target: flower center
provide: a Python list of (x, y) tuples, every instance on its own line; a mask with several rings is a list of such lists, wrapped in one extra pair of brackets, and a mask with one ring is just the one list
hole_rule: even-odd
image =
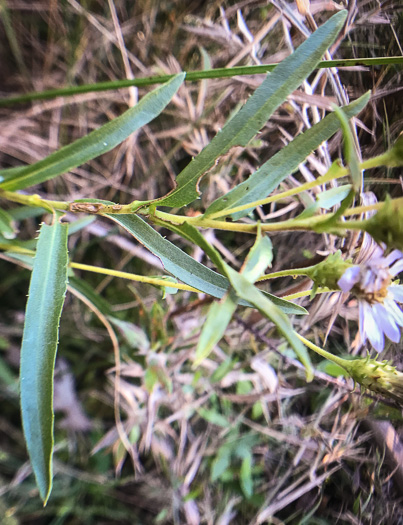
[(391, 283), (391, 277), (389, 271), (385, 268), (377, 268), (370, 265), (364, 269), (361, 274), (359, 283), (357, 283), (357, 287), (359, 290), (359, 294), (364, 300), (370, 304), (383, 303), (389, 293), (388, 288)]

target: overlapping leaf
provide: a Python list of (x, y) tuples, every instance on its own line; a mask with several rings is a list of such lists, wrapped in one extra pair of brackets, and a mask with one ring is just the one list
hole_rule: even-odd
[[(130, 233), (142, 244), (160, 259), (166, 270), (181, 281), (192, 286), (205, 293), (217, 298), (223, 297), (230, 285), (227, 278), (208, 268), (195, 260), (162, 236), (141, 218), (135, 215), (128, 215), (109, 215), (110, 219), (118, 223)], [(216, 265), (220, 264), (219, 260), (214, 259), (214, 252), (208, 251), (211, 247), (197, 230), (189, 225), (183, 225), (189, 236), (196, 244), (200, 245)], [(264, 293), (286, 313), (291, 314), (307, 314), (305, 309), (290, 302)], [(246, 299), (239, 304), (251, 306)]]
[(273, 72), (268, 74), (265, 80), (248, 100), (242, 108), (224, 127), (202, 151), (177, 177), (177, 187), (170, 194), (159, 200), (159, 204), (166, 206), (178, 207), (188, 204), (197, 198), (198, 194), (197, 185), (200, 177), (212, 167), (217, 158), (226, 153), (234, 146), (245, 146), (263, 126), (273, 113), (292, 91), (296, 89), (316, 67), (325, 51), (332, 43), (343, 26), (347, 13), (346, 11), (340, 11), (313, 33), (297, 50), (278, 65)]
[[(236, 207), (246, 205), (267, 196), (288, 176), (292, 174), (311, 152), (318, 148), (321, 143), (331, 137), (340, 128), (340, 121), (335, 113), (331, 113), (314, 126), (298, 136), (265, 163), (245, 181), (234, 188), (229, 192), (212, 203), (205, 212), (206, 217), (217, 212), (228, 210), (228, 215), (231, 215), (232, 219), (237, 220), (250, 212), (251, 208), (231, 214), (230, 210)], [(349, 105), (344, 107), (343, 111), (347, 118), (351, 118), (360, 112), (368, 102), (370, 94), (367, 93)]]

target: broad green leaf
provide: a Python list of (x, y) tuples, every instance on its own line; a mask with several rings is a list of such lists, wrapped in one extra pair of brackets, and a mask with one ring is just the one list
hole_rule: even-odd
[[(108, 215), (109, 218), (122, 226), (144, 246), (160, 259), (166, 271), (186, 284), (194, 287), (201, 291), (214, 297), (220, 298), (224, 296), (230, 286), (228, 279), (196, 261), (158, 233), (142, 219), (136, 215), (116, 214), (118, 215)], [(305, 309), (288, 301), (267, 294), (284, 312), (292, 314), (307, 314)], [(207, 250), (211, 247), (197, 230), (188, 225), (189, 238), (198, 239), (198, 243), (206, 252), (211, 259), (211, 255)], [(240, 301), (240, 304), (250, 306), (249, 301)], [(212, 261), (217, 265), (220, 261), (221, 257)], [(166, 222), (167, 228), (171, 226)], [(204, 241), (205, 245), (200, 244)], [(195, 237), (198, 232), (199, 236)]]
[(257, 288), (242, 275), (226, 265), (226, 274), (230, 281), (232, 286), (238, 297), (246, 300), (258, 309), (261, 313), (274, 322), (278, 329), (288, 341), (301, 361), (305, 365), (306, 371), (307, 381), (312, 380), (313, 376), (311, 363), (305, 347), (296, 336), (287, 315), (283, 312)]
[(233, 369), (236, 363), (236, 360), (234, 360), (230, 357), (227, 358), (227, 359), (218, 366), (210, 377), (210, 383), (214, 383), (219, 382)]
[(231, 454), (231, 448), (223, 446), (219, 450), (217, 455), (212, 464), (211, 471), (211, 481), (214, 482), (219, 479), (230, 466)]
[(134, 349), (139, 349), (145, 352), (150, 349), (150, 343), (148, 338), (145, 332), (138, 326), (133, 323), (126, 321), (121, 320), (111, 316), (107, 317), (111, 323), (115, 325), (123, 336), (127, 343)]
[(19, 206), (9, 210), (9, 214), (13, 217), (14, 220), (19, 221), (26, 219), (40, 216), (44, 214), (48, 214), (50, 210), (45, 210), (44, 208), (28, 206)]
[(214, 297), (222, 297), (228, 289), (229, 284), (227, 279), (201, 264), (196, 261), (173, 244), (165, 239), (141, 218), (135, 215), (107, 215), (113, 220), (124, 228), (130, 233), (142, 244), (160, 259), (166, 271), (186, 284), (188, 284)]
[(293, 54), (277, 65), (273, 72), (268, 74), (264, 81), (241, 109), (224, 127), (202, 151), (198, 156), (194, 158), (182, 172), (177, 176), (177, 187), (169, 194), (158, 201), (159, 205), (178, 207), (188, 204), (197, 198), (199, 193), (197, 187), (199, 179), (212, 167), (217, 158), (228, 152), (232, 146), (245, 146), (251, 140), (290, 93), (295, 90), (316, 67), (325, 51), (333, 42), (344, 24), (347, 12), (342, 10), (336, 14), (309, 37)]
[[(295, 139), (282, 149), (265, 163), (245, 181), (234, 188), (229, 192), (212, 203), (205, 212), (205, 217), (226, 209), (234, 221), (248, 214), (254, 208), (250, 208), (231, 214), (231, 209), (248, 204), (268, 196), (285, 178), (294, 173), (310, 153), (319, 147), (322, 142), (330, 138), (340, 128), (340, 122), (335, 113), (331, 113), (302, 134), (298, 135)], [(371, 93), (367, 93), (343, 109), (344, 114), (350, 118), (359, 113), (366, 105)]]
[(44, 224), (41, 227), (30, 283), (21, 351), (20, 384), (22, 420), (27, 447), (41, 497), (45, 505), (50, 495), (52, 484), (53, 424), (53, 376), (58, 339), (59, 323), (67, 286), (67, 266), (68, 262), (67, 243), (68, 225), (60, 223), (58, 217), (52, 227)]
[(168, 82), (164, 84), (145, 96), (133, 107), (120, 116), (73, 143), (64, 147), (38, 162), (23, 169), (14, 171), (11, 177), (9, 169), (5, 174), (7, 181), (0, 183), (0, 188), (7, 190), (23, 189), (51, 179), (72, 169), (100, 155), (109, 151), (126, 139), (129, 135), (158, 116), (170, 101), (184, 81), (185, 73), (180, 73)]
[(69, 228), (69, 236), (85, 228), (97, 219), (94, 215), (88, 215), (74, 221), (70, 223)]

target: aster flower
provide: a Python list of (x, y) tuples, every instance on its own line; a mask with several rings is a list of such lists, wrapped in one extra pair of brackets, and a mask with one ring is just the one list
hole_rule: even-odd
[(383, 351), (385, 334), (392, 341), (396, 343), (400, 341), (400, 327), (403, 327), (403, 313), (397, 303), (403, 303), (403, 285), (393, 284), (392, 279), (403, 271), (403, 253), (398, 250), (392, 251), (387, 257), (383, 257), (383, 250), (378, 247), (373, 254), (371, 259), (362, 264), (349, 267), (338, 281), (338, 285), (343, 292), (353, 292), (357, 297), (359, 305), (359, 327), (362, 344), (368, 339), (374, 348), (379, 352)]

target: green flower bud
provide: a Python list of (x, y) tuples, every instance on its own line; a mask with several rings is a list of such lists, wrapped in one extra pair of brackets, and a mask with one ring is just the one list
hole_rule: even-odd
[(395, 367), (389, 364), (387, 360), (380, 362), (368, 357), (364, 359), (344, 360), (343, 366), (355, 381), (368, 390), (392, 399), (396, 401), (400, 404), (403, 404), (403, 373), (397, 371)]
[(363, 222), (363, 229), (373, 237), (373, 238), (378, 244), (385, 243), (388, 248), (403, 251), (403, 206), (401, 200), (392, 200), (388, 197), (380, 210), (371, 218)]
[(325, 260), (318, 264), (309, 268), (306, 274), (313, 280), (314, 284), (311, 296), (314, 296), (318, 287), (328, 288), (332, 290), (340, 288), (337, 283), (338, 281), (349, 267), (354, 266), (351, 262), (343, 260), (341, 254), (340, 249), (334, 254), (329, 255)]

